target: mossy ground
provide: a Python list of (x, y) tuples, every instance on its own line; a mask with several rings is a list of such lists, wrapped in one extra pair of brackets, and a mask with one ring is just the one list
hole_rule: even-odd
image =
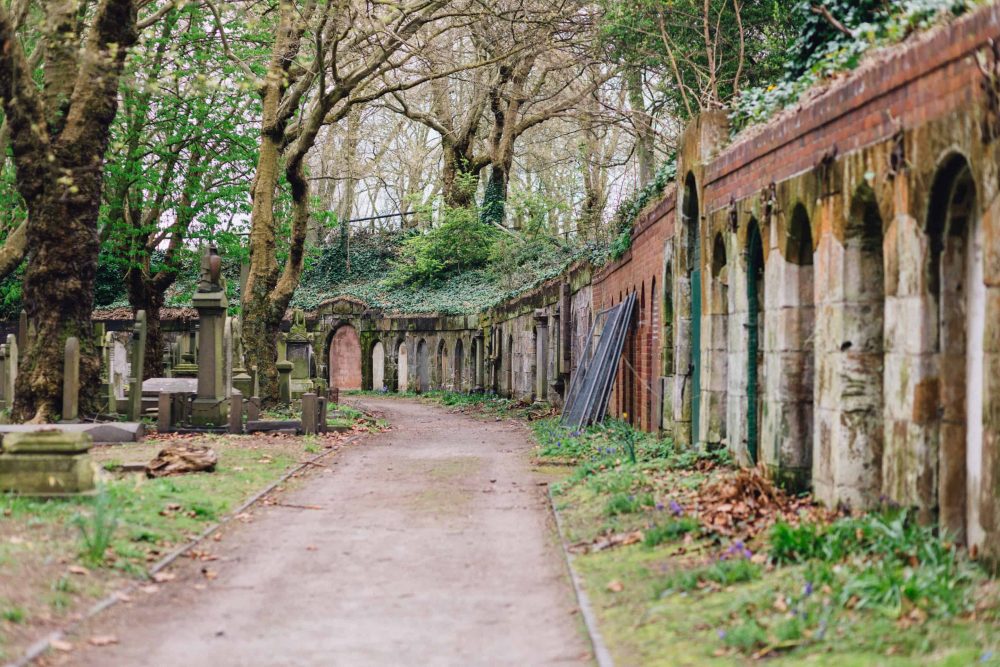
[[(772, 531), (762, 530), (745, 543), (723, 536), (696, 522), (702, 489), (736, 474), (729, 465), (673, 449), (620, 423), (570, 434), (550, 420), (535, 423), (540, 458), (575, 464), (553, 489), (553, 497), (574, 562), (595, 609), (600, 631), (618, 665), (732, 665), (764, 660), (781, 664), (837, 665), (1000, 664), (1000, 608), (997, 582), (961, 553), (939, 568), (921, 561), (884, 579), (904, 592), (899, 606), (872, 602), (880, 591), (851, 594), (849, 587), (882, 562), (881, 556), (860, 553), (832, 562), (809, 561), (782, 565), (773, 556)], [(919, 585), (961, 607), (961, 613), (945, 613), (921, 596)], [(632, 439), (637, 455), (633, 465), (625, 441)], [(902, 536), (890, 549), (911, 549)], [(933, 578), (945, 578), (943, 594)], [(905, 596), (914, 589), (915, 603)]]
[[(318, 437), (268, 436), (200, 436), (195, 439), (211, 446), (220, 456), (216, 471), (149, 480), (141, 473), (120, 473), (123, 464), (146, 463), (168, 440), (152, 437), (139, 444), (95, 448), (91, 454), (101, 473), (99, 497), (42, 500), (0, 494), (0, 659), (14, 658), (45, 633), (65, 624), (98, 600), (127, 583), (146, 579), (148, 567), (222, 518), (293, 466), (327, 447), (337, 447), (346, 435), (333, 435)], [(113, 529), (106, 549), (88, 550), (81, 526), (92, 532), (100, 524)]]

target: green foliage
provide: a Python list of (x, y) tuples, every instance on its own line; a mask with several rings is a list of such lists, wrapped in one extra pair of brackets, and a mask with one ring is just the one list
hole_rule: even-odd
[[(758, 85), (780, 76), (787, 47), (794, 24), (790, 19), (789, 4), (778, 0), (746, 0), (740, 4), (742, 25), (737, 19), (730, 0), (711, 0), (707, 4), (701, 0), (633, 0), (629, 2), (602, 0), (604, 16), (601, 26), (601, 36), (612, 58), (619, 63), (653, 72), (651, 79), (659, 82), (655, 90), (654, 107), (663, 106), (671, 117), (685, 119), (702, 108), (727, 103), (737, 91), (736, 85)], [(711, 51), (715, 61), (714, 79), (718, 87), (717, 94), (706, 91), (710, 56), (705, 43), (705, 30), (709, 30), (709, 38), (718, 44)], [(741, 31), (746, 58), (742, 65), (737, 57), (741, 43)], [(708, 10), (708, 26), (704, 24), (706, 6)]]
[(839, 520), (828, 526), (775, 524), (771, 534), (771, 556), (778, 563), (810, 563), (809, 575), (832, 588), (839, 605), (860, 609), (871, 608), (897, 617), (907, 608), (918, 607), (935, 616), (951, 617), (969, 610), (971, 572), (952, 546), (937, 537), (933, 527), (918, 524), (909, 512), (896, 510)]
[(699, 530), (700, 524), (697, 519), (689, 516), (685, 516), (676, 519), (672, 519), (663, 524), (655, 525), (650, 527), (644, 531), (644, 545), (651, 548), (666, 542), (675, 540), (689, 533), (695, 532)]
[(632, 230), (639, 216), (645, 208), (662, 196), (668, 184), (674, 181), (676, 177), (676, 154), (672, 154), (656, 171), (654, 179), (619, 203), (611, 223), (614, 237), (608, 250), (610, 260), (616, 260), (623, 256), (630, 247)]
[(403, 242), (389, 281), (390, 286), (411, 285), (421, 286), (437, 283), (443, 278), (469, 270), (482, 268), (486, 265), (499, 232), (495, 226), (481, 220), (474, 208), (448, 208), (443, 211), (441, 223), (423, 233), (411, 236)]
[(619, 515), (636, 513), (640, 511), (644, 508), (650, 508), (655, 505), (655, 501), (650, 493), (636, 494), (627, 495), (623, 493), (619, 493), (612, 496), (607, 502), (605, 508), (605, 514), (610, 517)]
[(719, 559), (707, 565), (692, 569), (679, 569), (667, 576), (655, 589), (657, 597), (677, 593), (689, 592), (709, 583), (724, 587), (736, 584), (749, 582), (760, 578), (762, 571), (761, 566), (746, 558), (733, 558)]
[(19, 624), (24, 622), (27, 616), (27, 614), (23, 608), (18, 606), (11, 606), (3, 609), (0, 613), (0, 618), (12, 624)]
[(851, 31), (849, 35), (837, 29), (826, 18), (811, 10), (816, 3), (809, 0), (798, 0), (793, 7), (793, 23), (801, 28), (787, 55), (784, 75), (764, 84), (743, 89), (735, 100), (730, 118), (734, 132), (765, 120), (782, 108), (794, 103), (813, 85), (834, 73), (855, 68), (869, 49), (900, 41), (915, 30), (925, 29), (944, 16), (960, 15), (976, 4), (981, 4), (981, 0), (897, 0), (891, 3), (880, 0), (829, 0), (823, 3), (833, 17)]
[(71, 521), (79, 529), (81, 540), (81, 556), (92, 565), (102, 565), (105, 561), (107, 551), (110, 546), (119, 523), (118, 514), (111, 502), (108, 491), (102, 487), (95, 498), (93, 505), (89, 514), (76, 514)]

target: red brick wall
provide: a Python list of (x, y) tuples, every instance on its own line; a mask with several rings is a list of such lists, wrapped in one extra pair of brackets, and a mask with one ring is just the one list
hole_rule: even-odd
[(671, 190), (657, 206), (642, 217), (633, 231), (631, 247), (622, 258), (600, 270), (592, 279), (592, 299), (595, 314), (620, 302), (625, 295), (635, 292), (637, 300), (637, 329), (627, 338), (609, 411), (616, 416), (628, 411), (630, 421), (646, 430), (654, 430), (655, 407), (660, 400), (657, 379), (660, 375), (660, 361), (662, 294), (654, 294), (652, 290), (662, 291), (664, 245), (673, 234), (674, 214), (674, 196)]
[(730, 201), (757, 195), (772, 182), (778, 182), (816, 167), (825, 155), (843, 155), (874, 143), (891, 139), (900, 130), (915, 127), (969, 105), (982, 94), (982, 77), (975, 56), (1000, 30), (1000, 6), (993, 5), (961, 19), (951, 25), (922, 36), (910, 48), (900, 48), (867, 64), (847, 78), (830, 84), (828, 89), (805, 106), (791, 110), (762, 129), (730, 146), (706, 167), (704, 189), (705, 210), (711, 212), (727, 206)]

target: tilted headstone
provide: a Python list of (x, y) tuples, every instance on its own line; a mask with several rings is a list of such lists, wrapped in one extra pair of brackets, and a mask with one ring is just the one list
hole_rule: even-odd
[(128, 400), (128, 416), (131, 421), (137, 421), (141, 418), (142, 406), (142, 394), (143, 372), (146, 342), (146, 314), (144, 310), (139, 310), (136, 315), (131, 342), (130, 372)]
[(79, 421), (80, 359), (80, 343), (76, 337), (68, 337), (65, 344), (63, 374), (62, 409), (62, 423), (75, 423)]

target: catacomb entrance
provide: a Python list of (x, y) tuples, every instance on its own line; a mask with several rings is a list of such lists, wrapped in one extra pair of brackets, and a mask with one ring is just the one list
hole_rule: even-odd
[(362, 388), (361, 349), (359, 337), (355, 328), (347, 323), (336, 329), (329, 342), (329, 372), (330, 386), (344, 390), (357, 390)]

